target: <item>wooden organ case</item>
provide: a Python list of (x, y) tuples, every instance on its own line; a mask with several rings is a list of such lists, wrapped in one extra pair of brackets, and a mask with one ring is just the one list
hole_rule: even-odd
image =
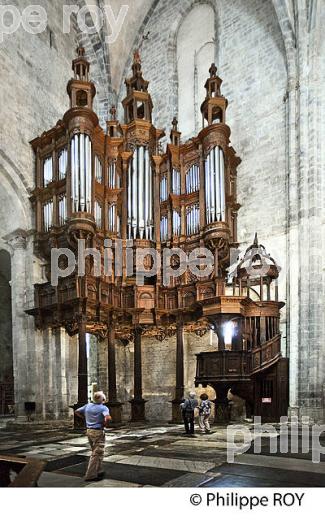
[[(184, 394), (183, 337), (185, 330), (202, 336), (212, 329), (218, 335), (218, 350), (197, 354), (196, 384), (211, 385), (215, 388), (218, 419), (224, 419), (227, 413), (226, 390), (234, 385), (251, 405), (252, 413), (263, 412), (262, 398), (267, 397), (273, 402), (271, 416), (279, 414), (278, 401), (283, 405), (285, 389), (281, 392), (280, 378), (286, 379), (286, 367), (278, 368), (283, 361), (280, 350), (279, 311), (282, 304), (271, 298), (270, 285), (277, 278), (276, 267), (259, 278), (260, 293), (254, 290), (255, 280), (240, 268), (229, 289), (226, 273), (230, 263), (230, 249), (237, 246), (237, 214), (240, 207), (236, 197), (236, 170), (241, 161), (230, 144), (230, 130), (226, 123), (227, 100), (221, 94), (221, 80), (213, 63), (206, 85), (206, 98), (201, 106), (203, 127), (197, 136), (182, 144), (176, 117), (172, 122), (170, 141), (165, 151), (160, 142), (166, 134), (152, 124), (152, 102), (147, 81), (143, 79), (139, 52), (134, 53), (132, 76), (126, 80), (126, 96), (123, 101), (124, 123), (117, 121), (116, 108), (112, 107), (105, 132), (101, 127), (92, 106), (96, 90), (89, 78), (89, 64), (81, 47), (72, 66), (74, 74), (67, 87), (71, 106), (56, 126), (31, 142), (36, 156), (36, 186), (32, 195), (36, 221), (35, 252), (45, 263), (47, 282), (35, 285), (35, 306), (27, 312), (35, 317), (36, 327), (40, 329), (64, 327), (68, 333), (79, 337), (78, 386), (78, 406), (88, 401), (86, 333), (108, 341), (108, 375), (109, 403), (115, 423), (121, 421), (121, 405), (118, 401), (115, 356), (116, 345), (134, 341), (134, 396), (131, 402), (132, 420), (145, 420), (145, 401), (142, 394), (142, 337), (147, 336), (160, 341), (176, 335), (176, 368), (172, 420), (180, 420), (179, 406)], [(139, 263), (138, 250), (150, 247), (162, 259), (169, 250), (171, 268), (177, 272), (181, 262), (177, 249), (189, 256), (194, 250), (205, 247), (214, 257), (213, 272), (206, 276), (200, 276), (202, 260), (195, 275), (188, 265), (183, 273), (165, 280), (162, 266), (152, 275), (153, 261), (148, 255), (141, 259), (143, 283), (138, 280)], [(70, 251), (78, 263), (83, 254), (82, 269), (69, 269), (69, 254), (61, 254), (53, 265), (53, 255), (60, 247)], [(234, 332), (230, 345), (225, 343), (225, 328), (231, 322)], [(57, 285), (53, 283), (54, 267), (58, 269)], [(103, 269), (108, 256), (113, 268)], [(92, 248), (98, 253), (86, 255), (88, 248)], [(273, 383), (265, 386), (266, 374)], [(273, 394), (263, 396), (266, 387)], [(264, 295), (262, 288), (264, 283), (268, 289)]]

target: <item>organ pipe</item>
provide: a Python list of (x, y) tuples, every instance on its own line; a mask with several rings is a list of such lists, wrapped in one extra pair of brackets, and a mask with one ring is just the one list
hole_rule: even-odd
[(144, 217), (145, 198), (144, 191), (144, 177), (145, 173), (144, 154), (144, 146), (139, 147), (138, 161), (139, 183), (139, 195), (138, 199), (139, 207), (139, 220), (138, 218), (139, 225), (139, 229), (140, 239), (143, 239), (144, 233), (145, 224)]
[(199, 190), (199, 168), (197, 165), (193, 165), (188, 171), (186, 175), (186, 192), (187, 194), (195, 192)]
[(137, 211), (138, 207), (137, 192), (138, 170), (138, 147), (134, 150), (133, 159), (132, 182), (132, 222), (133, 236), (134, 240), (136, 238), (137, 230), (137, 223), (138, 225), (137, 218)]
[(226, 216), (225, 211), (225, 179), (224, 160), (224, 156), (222, 148), (216, 145), (209, 153), (205, 162), (205, 174), (206, 188), (205, 192), (206, 212), (206, 218), (208, 224), (219, 221), (225, 221)]
[(68, 152), (66, 148), (64, 148), (59, 154), (59, 180), (61, 180), (65, 178), (66, 176), (68, 160)]
[(131, 239), (132, 237), (132, 163), (129, 164), (128, 173), (128, 238)]
[(85, 211), (86, 202), (85, 199), (86, 184), (85, 183), (85, 149), (84, 134), (80, 134), (79, 139), (80, 137), (80, 168), (79, 173), (80, 177), (80, 192), (79, 197), (80, 207), (81, 211)]
[(215, 209), (216, 211), (215, 216), (215, 220), (217, 221), (221, 220), (220, 217), (221, 210), (220, 199), (220, 161), (219, 154), (220, 156), (220, 151), (219, 147), (215, 147), (214, 150), (214, 161), (215, 183)]
[(161, 235), (161, 241), (166, 241), (168, 237), (168, 220), (167, 216), (163, 216), (161, 219), (160, 229)]
[(86, 147), (88, 158), (88, 163), (87, 176), (88, 184), (87, 182), (88, 187), (86, 195), (87, 209), (87, 210), (90, 214), (91, 210), (92, 200), (91, 196), (92, 192), (92, 178), (91, 174), (92, 170), (92, 146), (90, 138), (86, 135), (87, 147)]
[(220, 176), (220, 205), (221, 211), (220, 220), (225, 221), (225, 182), (224, 161), (224, 156), (223, 151), (224, 150), (220, 149), (219, 160), (220, 158), (220, 164), (219, 168)]
[(52, 157), (48, 157), (44, 160), (43, 167), (43, 172), (44, 186), (46, 186), (53, 181), (53, 162)]
[(108, 170), (108, 184), (109, 188), (114, 189), (118, 188), (120, 187), (118, 181), (116, 173), (116, 164), (115, 162), (111, 162), (109, 165)]
[[(153, 233), (153, 213), (152, 209), (153, 195), (153, 183), (149, 152), (147, 148), (143, 146), (137, 146), (134, 151), (132, 163), (130, 164), (129, 171), (128, 200), (128, 223), (132, 228), (132, 234), (133, 238), (148, 239), (152, 239)], [(130, 238), (130, 229), (129, 236)]]
[(74, 212), (82, 211), (91, 212), (91, 195), (92, 191), (91, 172), (91, 164), (92, 152), (91, 141), (88, 135), (84, 134), (77, 134), (73, 136), (71, 143), (71, 185), (73, 208)]
[(95, 157), (95, 179), (98, 181), (96, 182), (102, 183), (102, 165), (97, 155)]
[(148, 171), (149, 183), (149, 187), (148, 202), (147, 202), (149, 209), (148, 215), (149, 215), (148, 227), (149, 229), (149, 239), (152, 240), (153, 234), (153, 210), (152, 206), (153, 202), (153, 183), (151, 167), (150, 162), (149, 152), (150, 151), (146, 150), (146, 167)]
[(66, 201), (66, 197), (65, 195), (61, 195), (59, 199), (59, 213), (58, 211), (59, 217), (59, 224), (60, 226), (64, 225), (67, 217)]
[(101, 228), (102, 226), (102, 208), (100, 204), (96, 201), (95, 202), (95, 219), (97, 227)]
[(173, 168), (172, 175), (172, 190), (174, 194), (179, 195), (180, 195), (181, 190), (180, 187), (181, 183), (180, 178), (180, 173), (178, 170), (174, 169)]
[(53, 202), (52, 200), (47, 202), (43, 205), (43, 223), (44, 231), (47, 232), (52, 227), (53, 223)]
[(145, 191), (144, 189), (145, 197), (145, 209), (144, 213), (145, 219), (145, 237), (148, 241), (150, 235), (149, 228), (150, 225), (149, 220), (150, 220), (149, 213), (149, 207), (147, 203), (147, 200), (149, 204), (149, 199), (150, 181), (149, 179), (150, 175), (150, 171), (149, 156), (148, 151), (146, 148), (145, 155)]
[(162, 202), (166, 200), (167, 200), (168, 196), (167, 191), (167, 179), (168, 178), (164, 177), (161, 179), (160, 188), (160, 201)]

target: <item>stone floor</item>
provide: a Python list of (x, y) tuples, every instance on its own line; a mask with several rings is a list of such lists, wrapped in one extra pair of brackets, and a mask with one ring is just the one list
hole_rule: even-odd
[[(247, 451), (243, 454), (236, 455), (234, 463), (227, 463), (227, 432), (225, 426), (214, 426), (212, 434), (207, 435), (197, 431), (195, 437), (184, 436), (182, 426), (148, 425), (126, 426), (116, 429), (109, 429), (106, 434), (106, 446), (104, 463), (105, 479), (96, 483), (84, 483), (83, 478), (90, 453), (86, 437), (66, 428), (44, 428), (39, 426), (25, 432), (17, 431), (0, 430), (0, 453), (39, 459), (47, 461), (46, 467), (39, 481), (39, 487), (209, 487), (325, 487), (325, 456), (323, 455), (319, 464), (312, 463), (311, 453), (301, 453), (281, 454), (278, 441), (275, 453), (270, 453), (270, 436), (263, 433), (261, 441), (262, 448), (260, 454), (254, 454), (254, 442), (247, 446)], [(242, 443), (242, 437), (234, 439)]]

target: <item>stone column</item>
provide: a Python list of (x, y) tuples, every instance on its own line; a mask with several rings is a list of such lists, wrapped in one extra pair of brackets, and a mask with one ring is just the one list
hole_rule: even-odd
[(19, 229), (4, 238), (10, 247), (11, 251), (11, 277), (12, 299), (12, 318), (13, 328), (12, 332), (14, 385), (15, 411), (16, 416), (26, 416), (25, 411), (25, 402), (34, 400), (32, 398), (34, 394), (29, 377), (29, 346), (27, 338), (28, 318), (25, 313), (26, 301), (25, 303), (26, 285), (26, 259), (27, 233), (23, 230)]
[(177, 423), (182, 422), (182, 416), (181, 412), (180, 405), (184, 397), (184, 330), (183, 323), (179, 322), (177, 325), (176, 342), (176, 379), (175, 398), (172, 402), (172, 422)]
[(136, 327), (134, 333), (134, 398), (130, 401), (131, 405), (131, 421), (145, 421), (145, 401), (142, 395), (142, 364), (141, 341), (141, 329), (138, 327)]
[(108, 335), (108, 400), (108, 404), (113, 424), (117, 424), (121, 423), (121, 408), (122, 404), (117, 399), (116, 369), (116, 350), (115, 329), (112, 323), (109, 328)]

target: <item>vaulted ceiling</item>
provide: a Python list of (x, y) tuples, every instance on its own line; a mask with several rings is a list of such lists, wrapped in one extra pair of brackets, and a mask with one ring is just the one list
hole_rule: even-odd
[[(132, 50), (133, 44), (138, 34), (143, 21), (145, 18), (149, 9), (154, 2), (153, 0), (134, 0), (128, 3), (129, 8), (120, 33), (115, 43), (111, 44), (109, 47), (110, 62), (111, 68), (112, 86), (114, 90), (118, 90), (121, 82), (124, 69), (126, 63)], [(125, 0), (109, 0), (116, 17), (122, 6), (126, 4)]]
[[(116, 20), (120, 12), (123, 7), (127, 6), (128, 10), (121, 29), (115, 42), (106, 46), (109, 62), (111, 81), (111, 87), (113, 91), (118, 92), (120, 87), (125, 66), (133, 49), (135, 41), (141, 37), (140, 31), (143, 23), (152, 8), (159, 4), (159, 0), (132, 0), (130, 3), (125, 0), (76, 0), (81, 4), (95, 5), (102, 8), (106, 5), (110, 6), (114, 14)], [(297, 0), (270, 0), (274, 7), (283, 36), (285, 45), (294, 48), (296, 35), (295, 19), (297, 10), (302, 7)], [(307, 15), (310, 26), (312, 26), (321, 2), (314, 0), (307, 0), (306, 5)], [(108, 35), (112, 32), (110, 26), (109, 21), (107, 18), (104, 34)], [(175, 11), (179, 10), (182, 2), (175, 2)], [(218, 0), (216, 0), (216, 4), (218, 5)]]
[[(142, 24), (150, 8), (157, 1), (153, 0), (132, 0), (130, 3), (125, 0), (78, 0), (81, 6), (84, 2), (89, 6), (98, 6), (102, 8), (106, 5), (110, 6), (113, 12), (115, 20), (117, 20), (122, 9), (127, 6), (127, 12), (120, 31), (116, 40), (114, 43), (109, 43), (108, 48), (110, 67), (112, 82), (112, 89), (118, 91), (120, 86), (125, 65), (132, 51), (134, 42), (139, 33)], [(105, 24), (106, 34), (110, 35), (112, 32), (109, 19), (106, 16)]]

